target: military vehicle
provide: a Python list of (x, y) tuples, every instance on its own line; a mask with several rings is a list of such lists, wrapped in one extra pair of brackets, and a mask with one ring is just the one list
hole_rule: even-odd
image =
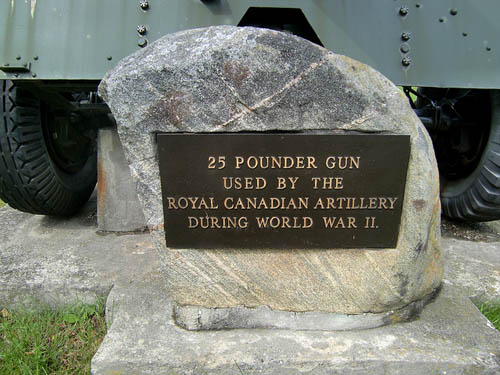
[(53, 0), (2, 0), (0, 4), (0, 107), (2, 122), (0, 128), (0, 197), (14, 208), (31, 213), (63, 216), (72, 215), (88, 198), (96, 184), (96, 136), (99, 128), (112, 125), (113, 120), (107, 107), (96, 94), (97, 87), (104, 74), (122, 58), (146, 46), (166, 34), (182, 30), (223, 24), (264, 27), (296, 34), (339, 54), (344, 54), (372, 66), (404, 89), (413, 107), (432, 137), (440, 171), (443, 214), (455, 219), (476, 221), (500, 219), (500, 59), (500, 3), (496, 0), (349, 0)]

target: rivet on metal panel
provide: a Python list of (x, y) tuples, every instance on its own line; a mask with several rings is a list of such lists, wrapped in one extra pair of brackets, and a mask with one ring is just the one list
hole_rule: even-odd
[(19, 77), (19, 74), (18, 73), (14, 73), (15, 78), (16, 77)]
[(146, 26), (144, 25), (138, 25), (136, 29), (139, 34), (142, 35), (146, 34), (147, 30)]
[(414, 5), (417, 7), (415, 8), (419, 8), (422, 6), (420, 5), (422, 4), (418, 3)]
[(143, 38), (140, 38), (138, 41), (138, 46), (142, 48), (146, 46), (147, 44), (147, 40)]
[(402, 40), (407, 41), (411, 38), (411, 33), (406, 31), (402, 33), (401, 36)]
[(465, 38), (466, 36), (467, 38), (468, 34), (467, 32), (463, 32), (462, 34)]
[(408, 66), (410, 65), (412, 61), (410, 57), (409, 56), (405, 56), (402, 60), (402, 62), (401, 60), (403, 66)]
[(113, 60), (112, 59), (112, 56), (108, 56), (107, 59), (109, 61)]
[(401, 7), (399, 10), (399, 14), (402, 16), (406, 16), (409, 12), (409, 9), (406, 7)]
[(456, 8), (453, 8), (450, 10), (450, 14), (454, 16), (457, 15), (458, 11)]
[(400, 51), (404, 53), (408, 53), (410, 50), (410, 48), (408, 44), (404, 43), (400, 46)]
[(149, 4), (148, 1), (144, 0), (141, 0), (140, 3), (140, 5), (141, 9), (146, 10), (149, 8)]
[(4, 65), (5, 67), (9, 67), (11, 65), (9, 63), (5, 63)]
[(491, 47), (487, 46), (489, 47), (486, 47), (487, 52), (488, 51), (491, 51)]
[(440, 17), (439, 20), (439, 22), (444, 23), (446, 20), (446, 18), (444, 17)]
[(21, 56), (19, 55), (17, 55), (16, 58), (16, 60), (21, 60)]
[(34, 56), (33, 60), (34, 59), (36, 62), (39, 58), (39, 56)]
[(37, 75), (36, 73), (32, 73), (32, 77), (34, 78), (38, 76)]

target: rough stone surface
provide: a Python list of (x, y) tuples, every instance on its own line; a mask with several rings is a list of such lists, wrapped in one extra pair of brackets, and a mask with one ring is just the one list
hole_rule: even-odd
[(114, 288), (110, 295), (109, 304), (114, 300), (113, 322), (103, 343), (92, 362), (92, 375), (117, 374), (245, 374), (398, 374), (411, 375), (434, 374), (496, 374), (500, 372), (500, 333), (491, 326), (468, 299), (446, 286), (436, 300), (428, 305), (419, 319), (412, 322), (366, 330), (340, 331), (330, 332), (259, 329), (224, 330), (214, 331), (187, 331), (175, 325), (171, 317), (172, 306), (164, 301), (161, 285), (142, 285), (131, 292)]
[(282, 329), (328, 331), (375, 328), (388, 324), (409, 320), (415, 318), (429, 301), (433, 299), (435, 294), (431, 294), (420, 300), (407, 305), (401, 309), (381, 314), (366, 313), (356, 315), (336, 314), (321, 312), (301, 312), (273, 311), (266, 307), (262, 307), (251, 309), (239, 307), (211, 309), (189, 306), (179, 306), (175, 305), (173, 314), (176, 324), (189, 330), (253, 328)]
[(145, 221), (141, 206), (138, 200), (135, 184), (130, 175), (130, 170), (126, 161), (122, 147), (115, 128), (110, 128), (99, 129), (98, 146), (98, 204), (97, 213), (98, 227), (100, 231), (123, 232), (127, 232), (140, 231), (145, 229)]
[[(375, 70), (344, 56), (336, 55), (303, 39), (270, 30), (224, 26), (182, 32), (166, 36), (148, 47), (122, 60), (102, 81), (99, 91), (110, 107), (118, 123), (118, 131), (137, 184), (146, 219), (158, 244), (171, 296), (178, 304), (213, 308), (266, 306), (273, 310), (334, 312), (343, 314), (378, 313), (400, 308), (429, 294), (440, 284), (442, 272), (439, 225), (438, 173), (430, 139), (402, 93), (389, 81)], [(160, 183), (154, 136), (155, 132), (229, 132), (274, 130), (303, 132), (320, 130), (406, 134), (411, 136), (411, 152), (398, 246), (394, 249), (329, 251), (306, 249), (257, 251), (238, 249), (213, 250), (167, 249), (164, 242)]]

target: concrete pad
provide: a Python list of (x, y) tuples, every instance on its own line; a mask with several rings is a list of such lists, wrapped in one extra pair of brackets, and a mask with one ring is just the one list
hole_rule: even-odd
[(94, 196), (79, 214), (69, 219), (64, 219), (26, 214), (6, 206), (0, 209), (0, 302), (0, 308), (10, 308), (20, 303), (33, 305), (48, 304), (55, 307), (81, 301), (91, 303), (95, 302), (97, 298), (106, 296), (113, 285), (120, 283), (125, 285), (135, 279), (148, 280), (159, 277), (157, 259), (150, 239), (149, 234), (102, 235), (97, 232), (96, 213), (96, 200)]
[(113, 320), (107, 336), (92, 362), (92, 375), (115, 374), (315, 374), (459, 374), (467, 373), (484, 374), (496, 374), (500, 372), (500, 333), (493, 328), (468, 299), (449, 286), (445, 286), (438, 297), (425, 308), (419, 320), (367, 330), (329, 332), (261, 329), (250, 329), (207, 331), (187, 331), (175, 325), (172, 319), (172, 306), (165, 298), (159, 285), (143, 285), (137, 285), (134, 293), (118, 288), (113, 289), (108, 302), (114, 306), (112, 310)]
[(442, 241), (445, 268), (444, 279), (444, 283), (454, 286), (458, 289), (465, 295), (471, 298), (474, 302), (479, 303), (490, 301), (500, 301), (500, 242), (475, 242), (459, 240), (452, 238), (447, 238)]

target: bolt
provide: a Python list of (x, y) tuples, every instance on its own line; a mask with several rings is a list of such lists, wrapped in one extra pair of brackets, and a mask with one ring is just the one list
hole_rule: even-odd
[(410, 57), (409, 56), (405, 56), (402, 60), (402, 65), (407, 66), (409, 66), (410, 65), (412, 61)]
[(487, 46), (489, 47), (486, 47), (487, 52), (488, 51), (491, 51), (491, 47)]
[(148, 1), (144, 0), (141, 0), (140, 3), (140, 5), (141, 9), (146, 10), (149, 8), (149, 4)]
[(147, 31), (146, 26), (144, 25), (138, 25), (136, 29), (137, 31), (140, 35), (144, 35)]
[(32, 73), (32, 77), (34, 78), (38, 76), (37, 75), (36, 73)]
[(108, 56), (107, 59), (109, 61), (113, 60), (112, 59), (112, 56)]
[(410, 32), (406, 32), (406, 31), (402, 33), (401, 36), (402, 40), (407, 41), (411, 38), (411, 34)]
[(406, 16), (408, 14), (409, 10), (407, 7), (401, 7), (399, 10), (399, 14), (402, 16)]
[(444, 17), (440, 17), (439, 20), (439, 22), (444, 23), (445, 22), (445, 18)]
[(17, 55), (16, 58), (16, 60), (21, 60), (21, 56), (19, 55)]
[(405, 44), (402, 44), (400, 48), (401, 52), (406, 53), (408, 53), (410, 49), (408, 44), (404, 43)]
[(147, 40), (143, 38), (140, 38), (138, 41), (138, 46), (142, 48), (146, 46), (147, 44)]
[(418, 2), (415, 6), (417, 7), (415, 8), (420, 8), (421, 6), (420, 2), (419, 4)]
[(450, 14), (453, 16), (457, 15), (458, 12), (456, 8), (453, 8), (450, 10)]
[(40, 58), (38, 56), (34, 56), (33, 60), (34, 59), (36, 61)]
[(466, 36), (467, 38), (468, 34), (467, 32), (463, 32), (462, 34), (465, 38)]

